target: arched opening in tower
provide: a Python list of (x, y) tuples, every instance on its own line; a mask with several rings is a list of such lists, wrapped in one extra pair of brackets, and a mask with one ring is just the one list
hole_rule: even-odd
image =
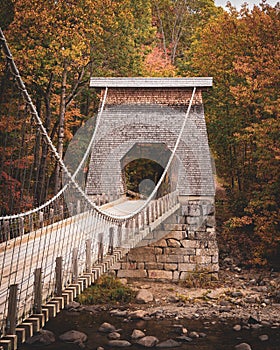
[[(165, 168), (171, 155), (170, 151), (164, 143), (136, 143), (126, 154), (121, 160), (123, 183), (125, 191), (128, 196), (135, 196), (146, 197), (150, 195), (161, 178)], [(156, 197), (157, 198), (161, 197), (171, 192), (176, 188), (177, 178), (177, 174), (174, 174), (174, 166), (171, 166), (170, 170), (166, 174), (157, 192)]]

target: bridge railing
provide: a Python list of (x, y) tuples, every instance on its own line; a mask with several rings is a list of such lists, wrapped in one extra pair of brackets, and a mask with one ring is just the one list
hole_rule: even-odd
[[(61, 199), (55, 202), (50, 205), (46, 206), (40, 211), (36, 211), (21, 215), (0, 220), (0, 243), (1, 243), (43, 228), (88, 210), (88, 206), (83, 202), (85, 201), (79, 199), (75, 201), (66, 204), (64, 200)], [(107, 203), (111, 200), (115, 200), (117, 198), (104, 193), (95, 197), (93, 201), (96, 205), (101, 206)]]
[[(22, 323), (33, 314), (42, 312), (42, 305), (46, 305), (53, 297), (62, 295), (62, 291), (76, 283), (80, 276), (86, 273), (92, 274), (93, 268), (103, 263), (108, 255), (112, 255), (116, 247), (126, 250), (134, 247), (151, 231), (151, 227), (156, 226), (162, 216), (167, 214), (178, 206), (178, 193), (174, 192), (150, 202), (146, 208), (129, 220), (121, 223), (113, 220), (110, 222), (96, 213), (92, 208), (83, 207), (83, 203), (77, 204), (70, 210), (61, 206), (52, 212), (52, 216), (46, 221), (38, 216), (37, 224), (33, 226), (18, 219), (9, 219), (9, 231), (6, 223), (1, 222), (1, 236), (6, 238), (0, 245), (0, 329), (2, 335), (14, 333), (17, 324)], [(25, 225), (30, 225), (28, 231)], [(38, 290), (40, 290), (38, 303)], [(16, 308), (12, 307), (16, 303)], [(14, 327), (10, 326), (14, 322)]]

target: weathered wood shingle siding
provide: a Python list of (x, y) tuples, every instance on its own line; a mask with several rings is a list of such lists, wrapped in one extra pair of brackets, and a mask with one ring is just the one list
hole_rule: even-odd
[[(96, 194), (107, 192), (123, 191), (123, 186), (121, 180), (121, 165), (120, 161), (135, 143), (164, 143), (172, 151), (174, 147), (184, 119), (187, 107), (191, 98), (192, 88), (109, 88), (105, 108), (103, 112), (101, 125), (99, 127), (96, 142), (93, 147), (88, 176), (87, 189), (87, 194)], [(180, 162), (178, 187), (180, 195), (197, 195), (214, 196), (214, 187), (210, 156), (202, 100), (202, 92), (199, 88), (196, 93), (187, 124), (177, 151), (177, 156)]]

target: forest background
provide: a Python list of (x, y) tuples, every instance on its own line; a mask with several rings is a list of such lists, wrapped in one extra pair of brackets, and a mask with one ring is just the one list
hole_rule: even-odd
[[(280, 151), (279, 113), (280, 61), (280, 3), (273, 7), (263, 2), (249, 10), (245, 5), (238, 11), (229, 4), (226, 10), (215, 5), (213, 0), (58, 0), (54, 1), (36, 0), (1, 0), (0, 23), (22, 76), (51, 138), (62, 156), (75, 132), (96, 112), (98, 105), (98, 96), (95, 91), (89, 89), (89, 76), (151, 76), (166, 77), (213, 76), (214, 88), (204, 94), (205, 108), (210, 145), (216, 166), (218, 185), (216, 199), (217, 219), (221, 257), (231, 251), (238, 262), (247, 265), (265, 265), (279, 269), (280, 237), (280, 177), (279, 173)], [(48, 154), (48, 147), (42, 140), (36, 127), (27, 137), (26, 129), (32, 128), (26, 107), (9, 71), (3, 52), (0, 53), (0, 203), (3, 214), (24, 210), (44, 202), (48, 198), (47, 187), (52, 188), (52, 194), (57, 192), (60, 185), (58, 168)], [(23, 176), (32, 170), (35, 174), (35, 180), (23, 184)]]

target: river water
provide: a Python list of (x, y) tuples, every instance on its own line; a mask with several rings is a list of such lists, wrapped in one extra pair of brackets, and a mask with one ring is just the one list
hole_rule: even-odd
[[(54, 319), (50, 320), (45, 328), (52, 331), (56, 336), (57, 341), (50, 345), (44, 347), (44, 349), (51, 350), (76, 350), (80, 348), (75, 344), (69, 344), (61, 342), (58, 338), (60, 334), (73, 329), (86, 333), (88, 337), (85, 347), (86, 350), (96, 350), (99, 345), (107, 349), (116, 350), (120, 348), (108, 347), (108, 340), (106, 334), (98, 332), (98, 329), (103, 322), (108, 322), (114, 325), (117, 329), (121, 329), (121, 339), (125, 339), (131, 342), (130, 335), (134, 329), (139, 329), (145, 332), (146, 335), (152, 335), (163, 341), (171, 338), (175, 340), (178, 335), (174, 326), (179, 324), (182, 325), (190, 331), (202, 332), (206, 336), (194, 339), (189, 343), (184, 343), (177, 349), (188, 350), (233, 350), (234, 346), (240, 343), (245, 342), (251, 345), (252, 350), (280, 350), (280, 328), (262, 327), (258, 329), (243, 329), (237, 332), (232, 329), (234, 321), (222, 322), (214, 319), (210, 320), (200, 319), (196, 320), (182, 319), (177, 320), (168, 318), (159, 319), (124, 321), (123, 318), (112, 316), (107, 312), (103, 311), (96, 314), (91, 314), (88, 312), (75, 312), (63, 311)], [(33, 345), (25, 344), (19, 347), (19, 350), (35, 349)], [(126, 349), (136, 350), (145, 349), (141, 346), (134, 344)], [(269, 339), (266, 341), (260, 341), (259, 336), (264, 334), (268, 335)]]

